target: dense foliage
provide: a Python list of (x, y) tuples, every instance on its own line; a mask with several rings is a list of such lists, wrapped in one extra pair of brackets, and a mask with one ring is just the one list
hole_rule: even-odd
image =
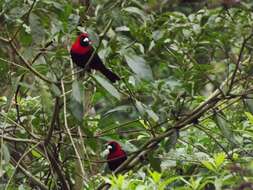
[[(253, 63), (252, 59), (253, 25), (253, 3), (249, 1), (227, 4), (192, 1), (120, 0), (116, 1), (104, 0), (84, 1), (56, 0), (0, 0), (0, 90), (0, 134), (1, 142), (0, 171), (0, 189), (91, 189), (104, 188), (119, 189), (192, 189), (196, 190), (205, 189), (253, 189), (253, 163), (252, 159), (253, 143), (253, 86), (252, 81)], [(105, 64), (123, 78), (113, 85), (98, 73), (83, 72), (70, 61), (69, 49), (77, 34), (86, 30), (93, 40), (93, 44)], [(108, 140), (114, 140), (120, 143), (128, 155), (128, 160), (112, 175), (106, 167), (106, 158), (102, 153)]]

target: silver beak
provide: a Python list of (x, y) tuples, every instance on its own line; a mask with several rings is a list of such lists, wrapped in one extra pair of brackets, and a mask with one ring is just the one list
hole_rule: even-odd
[(112, 146), (111, 145), (107, 145), (106, 149), (100, 154), (104, 157), (108, 155), (110, 151), (111, 148), (112, 150)]

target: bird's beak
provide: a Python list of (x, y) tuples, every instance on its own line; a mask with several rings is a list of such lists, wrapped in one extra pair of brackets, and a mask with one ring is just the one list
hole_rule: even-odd
[(110, 153), (110, 149), (112, 149), (112, 146), (111, 145), (107, 145), (106, 149), (101, 153), (103, 157), (109, 154)]

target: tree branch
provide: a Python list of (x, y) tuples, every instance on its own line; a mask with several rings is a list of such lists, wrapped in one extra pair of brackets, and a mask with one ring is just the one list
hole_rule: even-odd
[(251, 33), (248, 37), (244, 39), (241, 47), (238, 59), (236, 65), (235, 69), (232, 75), (231, 80), (228, 91), (228, 93), (230, 92), (233, 86), (236, 74), (239, 68), (240, 63), (242, 59), (244, 49), (248, 41), (253, 37), (253, 33)]
[(58, 97), (56, 97), (55, 102), (53, 114), (51, 121), (51, 122), (47, 136), (44, 141), (45, 146), (47, 146), (50, 141), (51, 138), (54, 130), (55, 123), (57, 119), (57, 117), (59, 117), (60, 106), (59, 104), (60, 98)]
[[(167, 129), (166, 132), (147, 141), (136, 153), (132, 155), (114, 171), (115, 174), (127, 172), (129, 168), (136, 166), (138, 162), (140, 162), (142, 156), (152, 151), (153, 151), (157, 144), (158, 144), (166, 137), (170, 136), (172, 133), (174, 129), (179, 130), (184, 128), (188, 125), (192, 123), (192, 121), (196, 120), (199, 118), (206, 112), (216, 105), (220, 99), (219, 96), (222, 96), (221, 89), (223, 89), (231, 77), (232, 76), (228, 76), (226, 80), (221, 84), (219, 88), (214, 91), (205, 101), (201, 103), (187, 115), (174, 124), (171, 128)], [(96, 189), (103, 189), (103, 187), (108, 188), (108, 184), (103, 183)]]
[[(37, 185), (43, 190), (49, 190), (46, 185), (41, 182), (41, 181), (28, 171), (22, 166), (19, 164), (18, 167), (23, 173), (25, 175), (29, 178), (30, 178), (33, 183)], [(16, 161), (12, 159), (13, 164), (17, 165), (17, 162)]]

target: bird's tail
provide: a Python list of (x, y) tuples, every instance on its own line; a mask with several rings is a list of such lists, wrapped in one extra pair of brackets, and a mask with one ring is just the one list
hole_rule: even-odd
[(110, 70), (105, 67), (102, 69), (100, 69), (100, 72), (113, 83), (121, 79), (120, 78), (117, 74), (114, 73)]
[(96, 59), (92, 62), (91, 62), (90, 66), (91, 68), (99, 71), (108, 79), (113, 83), (121, 79), (120, 78), (117, 74), (116, 74), (112, 72), (112, 71), (107, 68), (106, 67), (99, 58), (98, 55), (96, 58), (96, 54), (95, 57)]

